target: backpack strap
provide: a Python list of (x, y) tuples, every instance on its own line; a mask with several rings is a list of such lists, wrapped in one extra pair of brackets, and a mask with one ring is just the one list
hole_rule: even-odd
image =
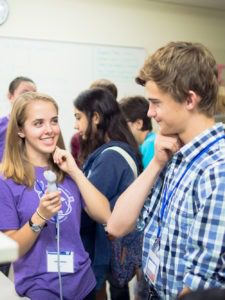
[(135, 178), (137, 178), (138, 174), (138, 172), (136, 164), (134, 160), (129, 153), (120, 147), (116, 146), (111, 146), (113, 147), (110, 147), (102, 151), (102, 153), (108, 150), (113, 150), (119, 153), (126, 161), (132, 170), (134, 174)]

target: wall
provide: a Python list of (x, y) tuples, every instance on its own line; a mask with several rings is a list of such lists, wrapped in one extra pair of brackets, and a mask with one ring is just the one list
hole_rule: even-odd
[[(207, 46), (214, 54), (219, 64), (225, 64), (225, 11), (220, 11), (209, 9), (203, 9), (159, 3), (145, 0), (31, 0), (8, 0), (10, 7), (10, 14), (6, 23), (0, 27), (0, 36), (5, 36), (62, 41), (88, 43), (92, 43), (145, 48), (147, 52), (151, 52), (167, 42), (173, 40), (184, 40), (201, 42)], [(4, 72), (0, 67), (0, 76), (3, 76)]]
[(219, 63), (225, 63), (225, 11), (218, 11), (210, 9), (204, 9), (159, 3), (145, 0), (33, 0), (7, 0), (11, 8), (8, 20), (3, 26), (0, 26), (0, 35), (7, 36), (12, 36), (71, 41), (115, 45), (144, 47), (150, 52), (154, 50), (166, 42), (172, 40), (183, 40), (198, 41), (203, 43), (213, 51)]

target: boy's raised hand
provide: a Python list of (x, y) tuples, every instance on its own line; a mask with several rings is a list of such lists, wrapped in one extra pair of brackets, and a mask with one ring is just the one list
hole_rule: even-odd
[(182, 143), (178, 136), (175, 135), (171, 136), (165, 136), (160, 134), (160, 132), (159, 132), (156, 137), (155, 144), (155, 153), (154, 160), (162, 167), (166, 166), (165, 165), (172, 156), (175, 153), (182, 147)]

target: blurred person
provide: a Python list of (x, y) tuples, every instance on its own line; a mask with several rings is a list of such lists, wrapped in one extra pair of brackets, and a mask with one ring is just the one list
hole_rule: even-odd
[(136, 140), (139, 145), (142, 158), (142, 164), (145, 169), (149, 163), (154, 155), (154, 148), (155, 134), (152, 130), (152, 126), (151, 119), (147, 115), (149, 104), (145, 98), (141, 96), (134, 96), (132, 97), (122, 98), (119, 102), (121, 109)]
[[(139, 147), (142, 157), (142, 165), (144, 169), (148, 166), (154, 155), (154, 144), (156, 135), (152, 130), (152, 126), (151, 119), (147, 115), (149, 107), (148, 101), (142, 96), (134, 96), (130, 97), (122, 98), (119, 102), (121, 109), (136, 140), (139, 145)], [(148, 284), (144, 277), (143, 270), (142, 272), (141, 267), (137, 274), (136, 279), (134, 282), (134, 290), (135, 300), (148, 300), (149, 295), (148, 294)]]
[[(133, 162), (138, 170), (141, 165), (140, 156), (137, 144), (120, 110), (119, 105), (114, 96), (108, 90), (100, 88), (92, 88), (83, 92), (74, 100), (75, 114), (75, 128), (79, 133), (81, 137), (81, 147), (80, 156), (84, 173), (96, 188), (108, 198), (112, 210), (119, 196), (131, 183), (135, 177), (134, 173), (127, 161), (115, 148), (121, 152), (126, 154)], [(119, 289), (112, 284), (109, 279), (111, 258), (110, 252), (111, 244), (107, 237), (103, 226), (92, 221), (83, 210), (81, 222), (81, 235), (85, 248), (89, 253), (92, 260), (92, 265), (97, 281), (97, 295), (96, 299), (106, 299), (106, 291), (105, 287), (106, 279), (110, 282), (111, 299), (124, 300), (129, 299), (129, 294), (128, 285), (123, 288)]]
[[(24, 93), (33, 91), (34, 93), (36, 90), (36, 86), (34, 82), (30, 78), (22, 76), (19, 76), (14, 79), (9, 85), (8, 94), (8, 99), (13, 106), (13, 102), (14, 103), (18, 96)], [(0, 118), (0, 161), (2, 160), (4, 149), (6, 132), (10, 116), (4, 116)]]
[[(108, 90), (113, 95), (116, 100), (118, 93), (118, 92), (117, 88), (115, 84), (109, 80), (105, 79), (98, 79), (96, 80), (91, 83), (90, 88), (102, 88)], [(73, 136), (70, 144), (71, 152), (78, 165), (80, 165), (79, 159), (80, 147), (80, 136), (78, 132), (76, 132)]]
[[(31, 91), (36, 91), (36, 86), (34, 82), (30, 78), (22, 76), (19, 76), (14, 79), (9, 85), (8, 92), (8, 99), (13, 106), (13, 102), (14, 103), (18, 96), (24, 93)], [(0, 161), (2, 160), (5, 147), (5, 145), (6, 133), (9, 121), (10, 116), (8, 115), (9, 116), (4, 116), (0, 118)], [(7, 277), (9, 274), (10, 264), (0, 264), (0, 271), (2, 271)]]

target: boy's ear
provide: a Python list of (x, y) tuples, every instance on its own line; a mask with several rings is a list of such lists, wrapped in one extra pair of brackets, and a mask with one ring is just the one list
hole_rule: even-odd
[(9, 102), (13, 103), (12, 94), (8, 92), (7, 97), (9, 101)]
[(189, 90), (188, 96), (186, 100), (186, 106), (188, 110), (192, 110), (198, 107), (199, 102), (201, 101), (201, 97), (193, 91), (191, 90)]

